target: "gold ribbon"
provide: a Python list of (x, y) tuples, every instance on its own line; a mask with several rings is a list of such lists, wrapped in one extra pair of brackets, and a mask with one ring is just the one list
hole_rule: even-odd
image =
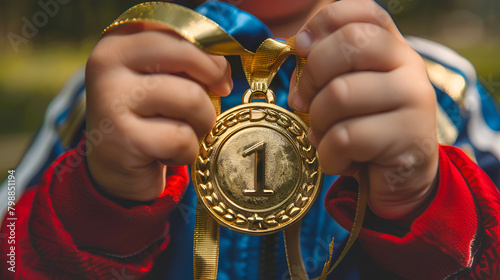
[[(294, 49), (294, 36), (284, 43), (268, 38), (259, 47), (255, 53), (246, 50), (238, 41), (228, 34), (216, 23), (204, 16), (182, 6), (163, 2), (146, 2), (132, 7), (120, 16), (109, 26), (103, 31), (103, 35), (116, 28), (130, 23), (145, 21), (158, 23), (175, 32), (207, 53), (217, 55), (240, 55), (244, 71), (252, 92), (261, 93), (267, 92), (268, 87), (283, 62), (291, 55), (296, 55), (296, 88), (305, 63), (305, 58), (299, 56)], [(196, 214), (193, 257), (194, 267), (194, 279), (199, 280), (215, 280), (217, 276), (219, 236), (219, 225), (199, 203)], [(363, 167), (360, 171), (360, 185), (356, 213), (351, 234), (345, 247), (334, 265), (330, 267), (333, 250), (333, 240), (329, 247), (330, 259), (326, 262), (321, 275), (318, 279), (324, 280), (340, 262), (354, 242), (361, 229), (365, 211), (368, 191), (367, 170)], [(290, 275), (295, 280), (309, 280), (300, 252), (300, 221), (284, 231), (286, 252)], [(217, 114), (220, 114), (220, 97), (209, 94)], [(306, 123), (309, 123), (307, 114), (296, 112)]]
[[(334, 238), (329, 246), (329, 258), (323, 268), (321, 275), (313, 280), (325, 280), (326, 278), (340, 263), (354, 243), (358, 236), (361, 230), (366, 211), (368, 195), (368, 188), (369, 184), (368, 179), (368, 171), (366, 165), (362, 165), (359, 170), (359, 175), (360, 179), (358, 191), (358, 200), (353, 224), (352, 226), (351, 233), (343, 250), (333, 265), (331, 265), (334, 243)], [(300, 242), (300, 226), (301, 222), (300, 221), (284, 230), (285, 248), (288, 266), (291, 279), (298, 280), (308, 280), (308, 278), (304, 264), (302, 260), (299, 240)]]
[(133, 22), (146, 21), (159, 23), (170, 29), (198, 47), (208, 53), (216, 55), (237, 55), (241, 56), (242, 63), (245, 74), (252, 91), (266, 92), (268, 86), (280, 67), (287, 57), (293, 54), (297, 55), (296, 64), (298, 81), (305, 63), (305, 59), (299, 56), (293, 48), (294, 39), (293, 37), (284, 43), (268, 38), (261, 44), (255, 53), (248, 51), (235, 39), (223, 30), (218, 24), (206, 17), (187, 8), (175, 4), (162, 2), (146, 2), (135, 6), (131, 8), (118, 17), (114, 22), (103, 31), (103, 35), (116, 28)]
[(363, 223), (366, 211), (368, 196), (368, 189), (369, 185), (368, 176), (368, 169), (367, 165), (362, 165), (358, 171), (359, 177), (358, 198), (355, 215), (353, 222), (352, 228), (347, 242), (343, 250), (334, 264), (330, 268), (330, 264), (332, 259), (333, 245), (334, 242), (333, 239), (329, 247), (330, 255), (329, 259), (325, 265), (321, 275), (318, 279), (321, 280), (325, 280), (327, 275), (328, 275), (338, 266), (340, 262), (345, 256), (354, 243), (358, 236), (361, 230)]
[(220, 225), (216, 223), (203, 206), (198, 202), (196, 210), (195, 225), (193, 252), (193, 257), (194, 279), (216, 279), (218, 267), (218, 259), (219, 237)]

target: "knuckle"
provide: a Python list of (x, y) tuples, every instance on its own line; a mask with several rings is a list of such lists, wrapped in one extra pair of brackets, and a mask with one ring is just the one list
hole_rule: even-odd
[[(146, 156), (147, 157), (154, 156), (150, 151), (154, 149), (154, 145), (152, 145), (144, 140), (141, 135), (137, 133), (133, 127), (125, 125), (121, 125), (119, 129), (119, 133), (116, 134), (113, 138), (118, 139), (114, 142), (119, 146), (123, 146), (125, 151), (133, 157), (138, 158)], [(123, 162), (124, 165), (128, 165), (133, 166), (132, 164), (127, 162)], [(119, 140), (121, 139), (127, 139), (125, 140)]]
[(319, 22), (322, 26), (331, 27), (337, 24), (337, 23), (336, 19), (339, 18), (339, 15), (335, 5), (326, 5), (318, 14), (320, 21), (321, 22)]
[(345, 107), (348, 103), (349, 97), (349, 90), (347, 82), (342, 78), (337, 78), (330, 82), (327, 86), (326, 104), (339, 108)]
[(327, 5), (326, 7), (321, 10), (320, 15), (323, 22), (321, 22), (326, 24), (324, 26), (332, 28), (336, 26), (338, 24), (337, 22), (337, 18), (341, 17), (340, 16), (337, 10), (336, 5)]
[(192, 145), (196, 138), (191, 128), (187, 124), (183, 123), (177, 125), (172, 128), (172, 138), (170, 144), (172, 151), (175, 151), (174, 154), (180, 154), (189, 149)]
[(350, 23), (342, 27), (338, 31), (335, 35), (340, 43), (341, 49), (345, 52), (349, 53), (351, 52), (357, 54), (361, 52), (365, 49), (368, 51), (372, 49), (373, 46), (377, 46), (387, 35), (385, 30), (378, 25), (373, 23), (361, 23)]
[(427, 79), (423, 78), (419, 80), (421, 81), (416, 82), (413, 90), (409, 94), (409, 104), (421, 104), (425, 107), (434, 109), (436, 102), (436, 97), (435, 90)]
[(184, 127), (177, 127), (174, 132), (175, 134), (175, 149), (179, 151), (181, 151), (188, 150), (192, 144), (193, 138), (194, 138), (192, 132), (187, 129)]
[(370, 38), (376, 38), (382, 33), (387, 33), (388, 35), (388, 31), (386, 29), (375, 23), (362, 23), (361, 26), (364, 33), (364, 36), (366, 36)]
[(204, 105), (205, 105), (203, 101), (205, 97), (206, 93), (200, 85), (194, 82), (190, 82), (186, 84), (186, 85), (184, 97), (185, 97), (184, 106), (186, 110), (186, 112), (198, 112), (203, 109)]
[(106, 65), (105, 60), (102, 58), (106, 59), (99, 47), (96, 47), (92, 52), (89, 57), (86, 64), (86, 71), (87, 75), (85, 76), (91, 76), (87, 73), (101, 69)]
[(110, 52), (110, 49), (114, 48), (114, 38), (108, 37), (104, 37), (96, 46), (90, 55), (87, 61), (87, 68), (94, 69), (99, 69), (104, 66), (109, 65), (112, 61), (112, 57), (114, 57), (109, 54), (115, 52)]
[(173, 156), (174, 159), (182, 159), (187, 160), (194, 159), (196, 155), (197, 139), (195, 135), (190, 127), (186, 125), (179, 125), (173, 130), (174, 136), (171, 143), (171, 149), (174, 151)]
[[(412, 74), (411, 76), (405, 75), (408, 71), (405, 70), (398, 73), (403, 75), (399, 81), (406, 81), (406, 83), (401, 82), (395, 83), (398, 87), (400, 92), (404, 95), (404, 100), (406, 104), (421, 104), (436, 103), (436, 94), (434, 89), (428, 77), (425, 67), (422, 61), (422, 64), (411, 68)], [(411, 84), (413, 86), (408, 87), (407, 84)], [(415, 69), (419, 69), (420, 67), (420, 71), (415, 71)], [(411, 77), (411, 80), (408, 80), (408, 77)]]
[(350, 138), (349, 127), (345, 125), (341, 124), (338, 124), (333, 127), (327, 135), (329, 143), (337, 148), (337, 150), (347, 151), (350, 146)]
[(366, 5), (367, 5), (367, 10), (369, 13), (370, 19), (375, 22), (377, 22), (383, 26), (387, 26), (393, 22), (389, 12), (376, 3), (372, 1), (368, 1)]
[(359, 23), (349, 23), (339, 29), (339, 33), (342, 41), (351, 45), (355, 45), (357, 42), (358, 36), (359, 38), (360, 27)]

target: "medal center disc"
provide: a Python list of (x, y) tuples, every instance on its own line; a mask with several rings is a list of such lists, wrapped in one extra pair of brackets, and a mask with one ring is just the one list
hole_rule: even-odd
[(299, 153), (288, 136), (274, 128), (263, 125), (261, 126), (249, 126), (240, 128), (227, 137), (218, 150), (215, 162), (216, 181), (222, 193), (228, 200), (234, 206), (243, 210), (258, 212), (271, 210), (280, 206), (294, 193), (301, 174), (301, 159)]

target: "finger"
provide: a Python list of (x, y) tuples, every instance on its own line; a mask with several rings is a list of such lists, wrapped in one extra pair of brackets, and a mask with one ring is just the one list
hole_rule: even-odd
[(287, 97), (287, 101), (288, 105), (292, 108), (298, 109), (294, 103), (294, 100), (293, 100), (296, 93), (297, 87), (297, 83), (296, 85), (297, 80), (297, 76), (296, 72), (297, 70), (295, 69), (291, 75), (290, 81), (289, 92)]
[(129, 68), (137, 72), (145, 74), (166, 73), (183, 73), (200, 83), (207, 86), (210, 91), (218, 95), (224, 96), (229, 94), (232, 88), (231, 73), (229, 63), (224, 57), (220, 56), (209, 55), (188, 41), (175, 34), (157, 31), (146, 31), (125, 36), (115, 35), (104, 37), (102, 41), (108, 40), (107, 44), (115, 44), (115, 56), (125, 65)]
[[(404, 60), (408, 58), (409, 48), (401, 42), (397, 40), (386, 31), (374, 25), (361, 23), (349, 25), (335, 32), (317, 44), (311, 52), (308, 58), (303, 72), (299, 82), (298, 91), (299, 95), (294, 94), (293, 101), (296, 108), (307, 113), (312, 100), (319, 90), (325, 86), (329, 81), (339, 75), (354, 71), (369, 71), (384, 72), (393, 70), (402, 65)], [(364, 30), (370, 29), (375, 27), (371, 34), (378, 34), (375, 36), (368, 36)]]
[[(318, 151), (320, 162), (326, 173), (331, 174), (341, 174), (347, 170), (351, 164), (359, 162), (371, 162), (376, 163), (380, 162), (389, 165), (395, 163), (390, 160), (397, 160), (399, 154), (407, 148), (408, 141), (404, 139), (417, 139), (417, 135), (413, 135), (413, 131), (419, 131), (420, 126), (425, 125), (425, 121), (416, 117), (415, 110), (411, 109), (405, 109), (404, 113), (400, 110), (381, 114), (369, 115), (350, 119), (338, 123), (331, 127), (326, 133), (323, 138), (319, 139)], [(408, 130), (407, 127), (414, 127), (414, 130)]]
[(129, 122), (129, 127), (134, 133), (127, 134), (130, 142), (133, 146), (138, 157), (144, 156), (146, 159), (157, 159), (168, 165), (185, 165), (194, 162), (198, 151), (198, 139), (194, 131), (191, 126), (181, 121), (155, 117), (146, 119), (140, 118), (131, 118)]
[(316, 43), (320, 41), (338, 29), (350, 23), (370, 23), (375, 24), (385, 29), (400, 40), (404, 41), (403, 37), (400, 33), (389, 14), (375, 2), (371, 0), (351, 0), (349, 1), (337, 1), (325, 7), (310, 19), (299, 31), (295, 41), (295, 47), (301, 55), (306, 56)]
[(183, 121), (189, 124), (193, 129), (199, 138), (208, 133), (215, 123), (216, 115), (213, 105), (206, 91), (198, 84), (190, 80), (175, 76), (169, 75), (156, 75), (149, 77), (139, 76), (137, 84), (141, 85), (132, 89), (131, 99), (135, 98), (136, 104), (132, 110), (141, 116), (148, 117), (163, 116), (167, 118)]
[(319, 92), (313, 100), (310, 109), (310, 120), (312, 133), (316, 139), (321, 139), (327, 130), (336, 123), (340, 121), (359, 116), (392, 111), (396, 110), (406, 104), (410, 98), (408, 91), (407, 84), (400, 82), (394, 78), (395, 73), (356, 72), (337, 77), (331, 81), (323, 88)]

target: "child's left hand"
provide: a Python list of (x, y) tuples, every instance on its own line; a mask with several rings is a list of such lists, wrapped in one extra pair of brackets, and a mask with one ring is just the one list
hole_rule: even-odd
[(294, 107), (310, 114), (311, 130), (308, 137), (318, 151), (323, 170), (329, 174), (353, 175), (361, 163), (368, 165), (370, 187), (368, 205), (376, 215), (388, 219), (399, 219), (414, 215), (428, 201), (437, 172), (438, 158), (436, 127), (436, 103), (434, 90), (428, 79), (425, 66), (420, 56), (407, 44), (388, 14), (372, 0), (349, 0), (332, 3), (314, 16), (299, 32), (296, 39), (296, 49), (307, 61), (296, 94), (292, 82), (289, 103)]

